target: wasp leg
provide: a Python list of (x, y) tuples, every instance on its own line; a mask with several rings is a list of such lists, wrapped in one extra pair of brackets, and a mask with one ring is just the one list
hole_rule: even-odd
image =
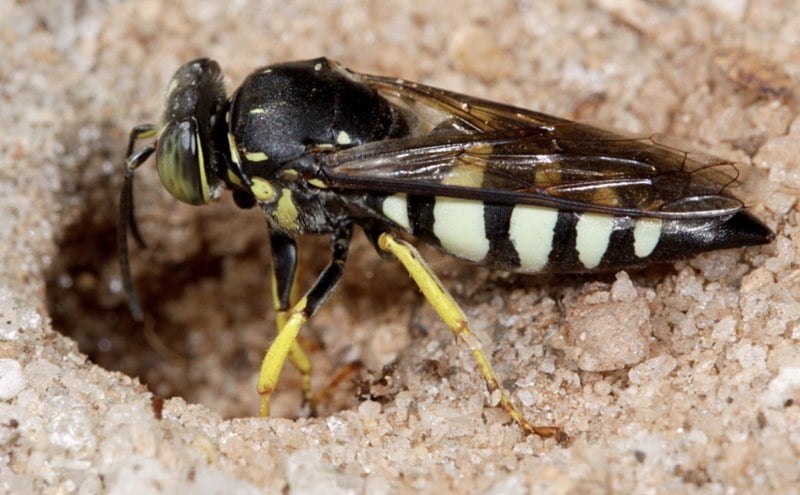
[[(282, 232), (270, 230), (270, 239), (272, 256), (271, 273), (273, 302), (276, 313), (276, 324), (279, 334), (285, 325), (288, 317), (288, 311), (294, 301), (298, 299), (297, 294), (298, 290), (297, 277), (299, 263), (296, 243), (291, 237)], [(311, 362), (297, 340), (291, 343), (288, 358), (292, 364), (301, 374), (301, 387), (304, 403), (309, 404), (313, 416), (315, 412), (315, 404), (311, 392)], [(262, 404), (262, 415), (268, 415), (268, 404)]]
[[(303, 366), (310, 372), (310, 363), (296, 340), (300, 328), (317, 310), (331, 294), (342, 276), (349, 248), (352, 231), (351, 225), (345, 225), (334, 233), (331, 246), (332, 258), (313, 285), (297, 303), (282, 312), (284, 316), (279, 316), (279, 328), (277, 337), (270, 346), (263, 360), (258, 380), (257, 389), (261, 397), (260, 415), (267, 416), (269, 411), (269, 397), (274, 390), (284, 363), (289, 355), (298, 361), (294, 364), (303, 372)], [(273, 252), (274, 264), (274, 281), (278, 302), (290, 299), (293, 284), (285, 282), (294, 278), (294, 274), (288, 278), (289, 270), (279, 268), (281, 252), (285, 254), (296, 249), (285, 246), (294, 245), (294, 241), (282, 234), (271, 235), (273, 246), (277, 243), (280, 250)], [(296, 251), (293, 258), (296, 265)]]
[(440, 317), (451, 330), (456, 338), (463, 340), (469, 348), (482, 373), (490, 393), (500, 392), (500, 404), (524, 431), (544, 437), (556, 437), (560, 441), (567, 438), (560, 428), (548, 426), (535, 426), (525, 419), (522, 413), (512, 401), (492, 369), (478, 339), (469, 329), (465, 314), (424, 261), (416, 249), (410, 244), (384, 232), (379, 235), (377, 242), (379, 248), (395, 256), (406, 269), (425, 297)]

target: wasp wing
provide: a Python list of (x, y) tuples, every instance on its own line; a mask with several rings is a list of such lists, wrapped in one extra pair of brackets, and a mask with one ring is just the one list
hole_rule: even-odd
[(732, 162), (688, 153), (659, 143), (655, 138), (627, 138), (598, 128), (543, 114), (406, 81), (352, 73), (353, 77), (374, 88), (400, 111), (411, 125), (409, 136), (373, 142), (328, 154), (324, 169), (328, 186), (344, 189), (361, 189), (376, 192), (417, 194), (465, 198), (501, 204), (530, 204), (575, 211), (593, 211), (632, 216), (696, 218), (726, 217), (744, 208), (744, 204), (730, 192), (738, 183), (738, 169)]

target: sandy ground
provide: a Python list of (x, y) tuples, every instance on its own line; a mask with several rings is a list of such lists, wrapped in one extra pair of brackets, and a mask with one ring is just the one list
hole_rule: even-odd
[[(800, 130), (795, 93), (800, 76), (800, 14), (797, 1), (648, 2), (631, 0), (547, 2), (297, 1), (66, 1), (0, 2), (0, 189), (0, 491), (6, 493), (508, 493), (800, 493), (800, 291), (798, 210)], [(316, 418), (303, 417), (297, 372), (286, 370), (274, 399), (274, 419), (256, 419), (255, 376), (263, 350), (274, 334), (268, 291), (266, 230), (258, 212), (237, 210), (228, 199), (205, 209), (178, 205), (161, 187), (152, 166), (143, 167), (136, 180), (138, 217), (150, 250), (134, 250), (134, 272), (149, 320), (145, 331), (127, 313), (115, 256), (115, 214), (127, 136), (132, 125), (159, 119), (166, 82), (179, 64), (204, 54), (220, 61), (232, 90), (252, 70), (267, 63), (326, 55), (360, 71), (398, 76), (644, 135), (663, 131), (701, 149), (760, 169), (751, 208), (777, 232), (776, 242), (766, 247), (709, 254), (673, 266), (595, 277), (523, 277), (472, 268), (428, 251), (432, 265), (465, 308), (505, 384), (532, 422), (561, 425), (573, 439), (570, 446), (522, 434), (489, 397), (469, 355), (425, 304), (396, 264), (382, 261), (359, 235), (343, 286), (303, 333), (314, 363), (314, 389), (327, 391)], [(302, 280), (308, 284), (328, 254), (324, 240), (307, 239)], [(330, 386), (331, 375), (357, 361), (353, 374)]]

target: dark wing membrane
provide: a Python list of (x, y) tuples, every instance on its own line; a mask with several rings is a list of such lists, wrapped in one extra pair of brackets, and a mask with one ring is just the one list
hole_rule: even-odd
[(504, 204), (531, 204), (576, 211), (592, 211), (634, 216), (701, 218), (729, 216), (745, 206), (730, 192), (738, 183), (738, 170), (732, 162), (687, 153), (659, 143), (655, 138), (627, 138), (587, 125), (405, 81), (371, 76), (356, 75), (387, 98), (410, 119), (412, 129), (411, 136), (374, 142), (336, 152), (328, 156), (325, 168), (329, 187), (465, 198)]

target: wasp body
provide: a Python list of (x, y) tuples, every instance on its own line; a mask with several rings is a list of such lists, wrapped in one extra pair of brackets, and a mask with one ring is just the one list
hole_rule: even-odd
[[(381, 254), (398, 258), (447, 325), (468, 344), (490, 389), (501, 391), (501, 404), (523, 428), (541, 435), (555, 435), (559, 428), (534, 426), (527, 422), (500, 385), (459, 307), (410, 244), (397, 237), (402, 233), (423, 240), (456, 257), (495, 268), (528, 273), (615, 270), (680, 259), (710, 250), (770, 243), (773, 233), (750, 213), (732, 191), (739, 173), (731, 162), (693, 156), (646, 139), (626, 138), (583, 124), (401, 80), (355, 73), (324, 58), (269, 66), (253, 72), (228, 99), (218, 64), (203, 58), (181, 66), (170, 83), (162, 125), (138, 125), (131, 133), (121, 203), (119, 237), (123, 277), (135, 317), (142, 317), (128, 267), (127, 231), (140, 239), (133, 217), (132, 172), (155, 152), (158, 171), (165, 188), (178, 199), (189, 204), (207, 204), (227, 187), (240, 207), (260, 206), (267, 219), (272, 250), (272, 283), (279, 333), (264, 359), (258, 385), (264, 414), (268, 413), (268, 399), (287, 357), (305, 376), (304, 392), (308, 398), (310, 363), (295, 339), (301, 326), (331, 294), (343, 271), (353, 226), (361, 227)], [(331, 235), (331, 261), (304, 296), (296, 297), (295, 275), (298, 263), (295, 236), (304, 233)], [(154, 142), (134, 150), (136, 141), (153, 136)]]

